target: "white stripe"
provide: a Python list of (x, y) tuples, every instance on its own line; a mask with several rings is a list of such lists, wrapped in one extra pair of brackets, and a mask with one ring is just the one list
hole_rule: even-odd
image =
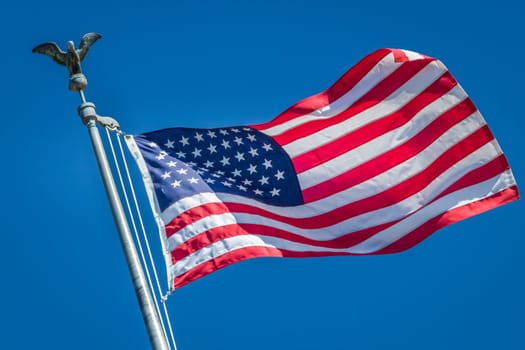
[(261, 131), (271, 136), (276, 136), (288, 130), (313, 120), (317, 120), (325, 118), (330, 118), (346, 109), (403, 64), (394, 61), (393, 53), (389, 53), (370, 70), (352, 89), (335, 101), (311, 113), (293, 119)]
[[(415, 194), (395, 204), (362, 214), (348, 219), (335, 224), (317, 229), (304, 229), (259, 215), (243, 213), (230, 213), (208, 216), (194, 222), (168, 238), (168, 245), (174, 248), (183, 242), (210, 229), (221, 227), (223, 223), (232, 224), (236, 222), (240, 224), (261, 224), (290, 232), (313, 240), (330, 240), (357, 231), (378, 225), (398, 220), (423, 207), (429, 203), (444, 190), (468, 172), (497, 157), (499, 154), (489, 143), (450, 168), (422, 190)], [(283, 215), (281, 211), (275, 209), (274, 214)]]
[[(371, 140), (351, 150), (297, 175), (300, 185), (303, 190), (311, 187), (337, 176), (379, 156), (387, 151), (391, 150), (408, 141), (419, 133), (435, 120), (439, 118), (443, 113), (457, 105), (466, 98), (462, 89), (456, 86), (445, 95), (442, 96), (421, 110), (411, 119), (403, 125)], [(472, 122), (479, 126), (479, 119), (473, 118)], [(460, 129), (456, 132), (461, 133), (464, 131)], [(319, 139), (327, 135), (319, 135)], [(439, 137), (443, 140), (446, 138)]]
[(198, 193), (192, 196), (186, 197), (172, 204), (162, 212), (160, 216), (165, 225), (170, 222), (179, 215), (187, 210), (197, 207), (205, 203), (217, 203), (221, 201), (214, 192), (201, 192), (203, 193)]
[(513, 185), (513, 177), (509, 170), (481, 183), (459, 190), (441, 198), (434, 203), (430, 204), (401, 222), (396, 224), (353, 247), (349, 252), (360, 254), (371, 253), (384, 248), (403, 237), (430, 219), (438, 216), (450, 210), (479, 200), (488, 197)]
[[(274, 206), (263, 203), (241, 196), (219, 192), (220, 200), (214, 193), (200, 193), (188, 198), (181, 199), (163, 213), (163, 219), (168, 223), (183, 212), (202, 205), (221, 202), (231, 202), (257, 206), (262, 209), (273, 213), (292, 218), (306, 218), (326, 213), (339, 207), (371, 196), (386, 190), (412, 177), (429, 166), (449, 148), (466, 136), (447, 137), (449, 133), (454, 134), (457, 130), (453, 128), (443, 135), (445, 140), (438, 139), (422, 152), (410, 159), (389, 170), (358, 185), (325, 198), (304, 205), (289, 207)], [(486, 163), (500, 155), (501, 151), (494, 139), (459, 162), (453, 167), (464, 166), (468, 172), (480, 165)]]
[(509, 172), (505, 172), (493, 178), (481, 183), (460, 190), (452, 193), (421, 209), (403, 220), (376, 234), (364, 241), (351, 247), (339, 249), (335, 248), (326, 248), (299, 243), (294, 242), (279, 238), (268, 236), (261, 236), (266, 244), (270, 244), (279, 249), (283, 249), (295, 251), (317, 251), (342, 252), (356, 254), (368, 254), (376, 252), (390, 245), (408, 234), (426, 222), (448, 211), (466, 204), (471, 203), (490, 196), (507, 188), (512, 186), (512, 177)]
[[(317, 207), (322, 208), (323, 212), (329, 211), (348, 203), (356, 201), (375, 195), (395, 186), (411, 178), (427, 168), (445, 152), (483, 125), (471, 124), (468, 118), (450, 129), (421, 152), (384, 172), (346, 190), (336, 193), (331, 196), (321, 199), (312, 203)], [(494, 145), (488, 144), (476, 151), (470, 158), (473, 162), (477, 162), (475, 156), (479, 159), (483, 159), (497, 155), (498, 153)], [(463, 124), (469, 124), (469, 128), (466, 131)]]
[(433, 61), (417, 73), (410, 79), (385, 99), (362, 112), (350, 118), (328, 127), (313, 134), (300, 138), (282, 147), (292, 158), (322, 146), (327, 143), (335, 139), (339, 138), (360, 127), (371, 122), (382, 118), (398, 110), (423, 91), (437, 79), (447, 71), (437, 61)]
[(230, 213), (221, 214), (209, 215), (184, 227), (176, 232), (176, 233), (169, 237), (168, 242), (168, 246), (170, 251), (175, 249), (181, 244), (187, 241), (193, 237), (198, 233), (201, 233), (211, 229), (219, 227), (238, 223), (234, 215)]
[(401, 50), (407, 57), (411, 61), (425, 58), (424, 56), (416, 52), (411, 51), (407, 50)]
[(180, 260), (171, 267), (172, 273), (174, 276), (178, 276), (201, 264), (220, 256), (238, 249), (254, 246), (263, 247), (273, 247), (270, 245), (265, 243), (262, 239), (255, 235), (245, 235), (241, 236), (234, 236), (214, 243), (201, 249), (194, 253)]
[(173, 275), (178, 276), (204, 263), (234, 250), (249, 247), (268, 247), (300, 252), (328, 252), (362, 254), (367, 254), (375, 252), (388, 246), (403, 237), (429, 220), (457, 207), (480, 200), (514, 185), (513, 177), (509, 170), (493, 178), (478, 184), (460, 190), (450, 194), (436, 201), (402, 221), (378, 233), (367, 240), (350, 248), (340, 249), (319, 247), (293, 242), (279, 238), (266, 236), (260, 236), (256, 234), (236, 236), (216, 242), (185, 257), (172, 266)]

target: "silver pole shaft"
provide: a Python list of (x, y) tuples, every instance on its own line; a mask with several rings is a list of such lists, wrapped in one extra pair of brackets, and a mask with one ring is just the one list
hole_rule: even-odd
[(156, 311), (151, 293), (148, 287), (142, 266), (139, 258), (117, 190), (109, 165), (96, 123), (96, 114), (93, 103), (86, 103), (83, 91), (81, 95), (82, 104), (79, 108), (79, 114), (87, 126), (103, 182), (116, 225), (134, 287), (153, 350), (169, 350), (169, 346), (166, 340), (160, 321), (159, 316)]

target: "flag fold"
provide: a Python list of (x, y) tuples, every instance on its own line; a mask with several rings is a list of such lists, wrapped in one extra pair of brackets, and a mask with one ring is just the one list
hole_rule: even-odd
[(140, 168), (161, 234), (171, 288), (177, 288), (230, 264), (253, 257), (305, 257), (339, 255), (367, 255), (399, 252), (412, 247), (440, 228), (519, 198), (517, 186), (507, 161), (480, 113), (465, 92), (439, 60), (410, 51), (397, 49), (380, 49), (364, 58), (324, 92), (302, 100), (265, 124), (208, 129), (172, 128), (126, 137), (126, 141)]

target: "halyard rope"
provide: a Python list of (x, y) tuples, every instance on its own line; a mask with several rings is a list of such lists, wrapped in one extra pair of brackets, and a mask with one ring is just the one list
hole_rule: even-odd
[[(131, 178), (124, 151), (122, 146), (121, 137), (122, 132), (116, 131), (116, 138), (118, 142), (120, 153), (120, 162), (117, 158), (109, 128), (106, 128), (106, 133), (109, 145), (122, 190), (124, 198), (141, 258), (143, 264), (150, 289), (152, 293), (155, 305), (163, 330), (164, 335), (169, 346), (170, 340), (175, 350), (177, 349), (174, 337), (169, 315), (165, 301), (167, 298), (162, 292), (155, 263), (153, 257), (144, 224), (140, 208)], [(127, 179), (127, 183), (130, 188), (135, 207), (135, 211), (141, 228), (142, 236), (146, 246), (150, 264), (147, 263), (141, 241), (139, 236), (134, 213), (132, 209), (120, 167), (119, 162), (123, 163)], [(151, 276), (150, 269), (152, 269), (157, 288), (157, 293), (155, 293)], [(163, 318), (161, 314), (157, 294), (159, 295), (163, 306)], [(163, 319), (166, 320), (168, 331), (166, 331), (166, 326)], [(168, 332), (171, 339), (168, 339)]]

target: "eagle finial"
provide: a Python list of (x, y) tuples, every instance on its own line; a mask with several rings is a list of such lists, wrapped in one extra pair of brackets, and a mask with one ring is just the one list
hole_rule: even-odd
[(66, 53), (54, 42), (47, 42), (37, 46), (32, 49), (32, 53), (39, 53), (47, 55), (58, 64), (66, 66), (68, 70), (70, 78), (70, 90), (78, 91), (83, 89), (87, 86), (87, 81), (83, 75), (80, 64), (87, 54), (92, 44), (102, 37), (99, 33), (87, 33), (82, 38), (78, 49), (75, 49), (73, 41), (69, 41)]

